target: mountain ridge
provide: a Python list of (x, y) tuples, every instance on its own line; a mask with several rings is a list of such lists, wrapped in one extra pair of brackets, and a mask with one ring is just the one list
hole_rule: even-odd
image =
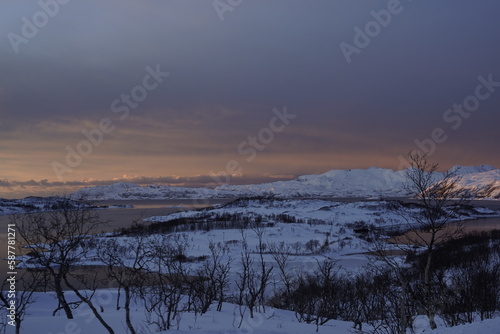
[[(247, 185), (221, 185), (214, 188), (195, 188), (159, 185), (148, 185), (142, 186), (131, 183), (116, 183), (111, 185), (82, 188), (71, 195), (72, 198), (83, 198), (91, 200), (155, 199), (231, 198), (249, 196), (274, 195), (284, 197), (357, 197), (392, 196), (407, 196), (404, 185), (406, 170), (393, 171), (395, 170), (375, 167), (364, 169), (334, 169), (321, 174), (302, 175), (293, 180)], [(500, 187), (500, 170), (488, 165), (478, 166), (455, 166), (448, 170), (461, 176), (460, 185), (471, 189), (491, 184)], [(492, 197), (500, 197), (500, 188), (493, 192)], [(443, 176), (442, 172), (437, 172), (437, 176)]]

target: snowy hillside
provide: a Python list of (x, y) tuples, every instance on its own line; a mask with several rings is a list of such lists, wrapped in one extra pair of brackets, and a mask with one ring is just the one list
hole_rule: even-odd
[(60, 197), (27, 197), (23, 199), (0, 199), (0, 215), (6, 215), (24, 213), (38, 211), (48, 211), (57, 209), (61, 207), (70, 205), (76, 207), (80, 206), (83, 204), (73, 201), (68, 201), (67, 199)]
[(460, 185), (467, 188), (474, 188), (488, 185), (493, 183), (493, 186), (498, 188), (493, 191), (492, 197), (500, 198), (500, 169), (494, 169), (488, 171), (477, 173), (470, 173), (462, 175), (461, 182), (460, 180)]
[(217, 197), (217, 192), (212, 189), (206, 188), (192, 188), (155, 185), (140, 186), (132, 183), (116, 183), (108, 186), (100, 186), (83, 188), (72, 194), (71, 197), (75, 199), (98, 200), (105, 200), (109, 199), (116, 200), (123, 200), (127, 199), (131, 200), (138, 199), (165, 199), (188, 198), (212, 198)]
[(481, 165), (477, 166), (454, 166), (449, 170), (453, 172), (460, 175), (471, 174), (475, 174), (492, 171), (493, 170), (498, 170), (494, 167), (489, 165)]
[[(395, 204), (383, 201), (341, 202), (319, 199), (240, 199), (218, 206), (201, 210), (174, 213), (167, 216), (150, 217), (147, 222), (167, 222), (182, 218), (196, 218), (211, 222), (212, 228), (193, 229), (192, 220), (184, 231), (177, 226), (177, 232), (135, 237), (131, 235), (121, 235), (113, 237), (128, 252), (144, 248), (129, 245), (155, 245), (155, 239), (162, 245), (175, 245), (175, 249), (181, 249), (186, 260), (183, 264), (186, 271), (192, 273), (203, 265), (202, 259), (210, 253), (210, 244), (222, 245), (221, 261), (229, 263), (227, 292), (233, 294), (229, 301), (236, 300), (237, 282), (243, 269), (241, 256), (247, 249), (255, 264), (259, 263), (259, 245), (258, 230), (250, 228), (243, 229), (227, 227), (232, 217), (239, 221), (243, 218), (262, 222), (264, 227), (262, 238), (266, 250), (281, 245), (287, 249), (288, 274), (313, 273), (317, 269), (318, 261), (333, 259), (344, 277), (362, 272), (367, 264), (374, 263), (364, 253), (373, 248), (370, 238), (382, 227), (396, 226), (402, 218), (390, 208)], [(181, 334), (194, 333), (205, 334), (228, 333), (296, 334), (309, 333), (361, 333), (354, 330), (352, 321), (330, 320), (317, 328), (313, 323), (300, 322), (294, 312), (276, 308), (271, 305), (257, 309), (254, 318), (250, 318), (248, 309), (240, 316), (240, 306), (226, 301), (218, 313), (215, 302), (204, 315), (195, 315), (184, 307), (171, 330), (160, 332)], [(46, 293), (36, 292), (36, 302), (29, 307), (29, 314), (23, 323), (23, 333), (37, 333), (41, 327), (53, 333), (64, 333), (69, 322), (76, 333), (107, 333), (84, 304), (75, 310), (75, 320), (68, 321), (60, 311), (53, 317), (52, 312), (57, 303), (52, 292)], [(125, 333), (125, 310), (116, 308), (118, 296), (116, 288), (110, 284), (108, 288), (96, 291), (95, 304), (101, 310), (100, 314), (117, 333)], [(457, 333), (497, 333), (500, 318), (450, 328), (446, 328), (443, 321), (438, 321), (438, 329), (431, 331), (426, 317), (418, 316), (414, 323), (414, 333), (452, 334)], [(139, 333), (156, 333), (155, 325), (148, 323), (148, 315), (139, 297), (131, 301), (131, 321)], [(272, 252), (265, 252), (262, 256), (264, 263), (275, 267), (265, 294), (270, 298), (283, 284)], [(81, 259), (80, 265), (102, 265), (97, 254), (103, 249), (89, 246), (89, 253)], [(128, 253), (123, 253), (122, 257), (127, 266), (132, 267), (135, 258)], [(152, 259), (145, 262), (145, 268), (154, 272), (156, 264)], [(66, 295), (70, 301), (79, 301), (75, 294), (67, 290)], [(113, 238), (98, 236), (95, 246), (99, 241), (108, 242)], [(373, 329), (369, 323), (363, 325), (363, 329), (369, 333)], [(157, 253), (145, 251), (144, 256), (153, 256)], [(388, 246), (400, 250), (401, 246)], [(217, 221), (217, 217), (221, 217), (224, 221)], [(241, 320), (242, 326), (237, 328)]]
[[(397, 171), (373, 167), (368, 169), (333, 170), (317, 175), (305, 175), (293, 180), (251, 185), (221, 185), (214, 189), (206, 188), (192, 188), (155, 185), (141, 186), (129, 183), (117, 183), (113, 185), (83, 188), (72, 195), (76, 199), (83, 198), (91, 200), (150, 199), (199, 198), (232, 198), (248, 196), (258, 196), (272, 194), (283, 197), (361, 197), (384, 196), (406, 196), (407, 194), (404, 189), (405, 171)], [(451, 169), (462, 176), (462, 185), (471, 188), (481, 187), (493, 182), (500, 187), (500, 170), (488, 165), (466, 167), (456, 166)], [(500, 189), (496, 189), (493, 193), (493, 197), (500, 197)]]
[(160, 216), (150, 217), (144, 220), (152, 222), (166, 222), (181, 218), (194, 218), (192, 217), (204, 218), (227, 215), (235, 215), (239, 214), (247, 218), (261, 216), (267, 221), (273, 221), (272, 216), (286, 215), (301, 220), (307, 221), (311, 220), (320, 221), (326, 225), (336, 224), (337, 228), (345, 227), (347, 223), (352, 223), (358, 221), (363, 221), (369, 224), (375, 224), (380, 227), (386, 225), (391, 226), (400, 220), (400, 216), (388, 208), (389, 202), (381, 201), (355, 202), (351, 203), (345, 202), (335, 202), (326, 200), (314, 199), (240, 199), (229, 203), (194, 211), (186, 211), (173, 213), (166, 216)]
[(301, 176), (294, 180), (276, 182), (256, 185), (238, 186), (224, 185), (215, 189), (221, 192), (236, 195), (243, 192), (247, 195), (261, 195), (265, 193), (270, 193), (285, 197), (318, 196), (343, 197), (391, 196), (405, 196), (406, 194), (403, 188), (404, 176), (404, 171), (394, 171), (390, 169), (372, 168), (366, 169), (332, 170), (323, 174), (315, 175), (307, 175)]
[[(160, 333), (185, 334), (218, 334), (222, 333), (233, 334), (251, 333), (268, 334), (290, 334), (321, 333), (350, 334), (357, 333), (353, 330), (351, 322), (332, 320), (325, 325), (320, 327), (318, 332), (313, 324), (301, 323), (297, 321), (294, 312), (270, 308), (264, 313), (257, 313), (252, 320), (248, 315), (244, 316), (241, 329), (236, 327), (239, 321), (237, 305), (225, 303), (221, 313), (212, 310), (201, 316), (196, 317), (192, 314), (183, 315), (184, 320), (178, 328)], [(106, 333), (97, 320), (89, 315), (88, 310), (78, 311), (75, 319), (71, 321), (60, 315), (53, 317), (52, 313), (54, 294), (36, 293), (37, 302), (24, 322), (21, 333), (39, 333), (41, 328), (46, 328), (50, 318), (51, 333)], [(500, 327), (500, 317), (453, 327), (446, 327), (442, 324), (435, 330), (430, 330), (425, 317), (420, 317), (415, 324), (414, 333), (419, 334), (497, 334)], [(116, 298), (116, 292), (108, 290), (98, 290), (97, 295), (107, 297), (100, 299), (106, 319), (113, 328), (122, 328), (125, 333), (123, 308), (117, 312), (110, 303)], [(144, 325), (145, 316), (141, 310), (133, 307), (132, 316), (133, 322), (143, 333), (153, 331)], [(68, 292), (68, 297), (74, 299), (73, 293)], [(77, 330), (68, 332), (69, 327)]]

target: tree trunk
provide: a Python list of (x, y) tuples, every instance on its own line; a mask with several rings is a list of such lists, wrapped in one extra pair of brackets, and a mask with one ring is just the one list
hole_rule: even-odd
[(17, 317), (15, 319), (16, 327), (15, 332), (16, 334), (20, 334), (21, 322), (23, 321)]
[(220, 290), (219, 298), (217, 307), (217, 311), (220, 312), (221, 312), (222, 308), (223, 300), (224, 293), (223, 288), (223, 286)]
[(120, 310), (120, 306), (119, 303), (120, 305), (121, 289), (121, 284), (119, 284), (118, 287), (117, 295), (116, 310), (118, 311)]
[(67, 286), (74, 291), (77, 296), (85, 303), (87, 304), (92, 311), (94, 315), (103, 326), (105, 327), (109, 334), (114, 334), (114, 330), (107, 324), (93, 304), (91, 300), (80, 293), (81, 292), (68, 282), (67, 278), (65, 276), (65, 281)]
[(399, 334), (406, 334), (406, 328), (410, 326), (407, 322), (406, 302), (408, 297), (407, 296), (407, 285), (404, 281), (402, 284), (402, 290), (401, 295), (399, 299), (400, 307), (399, 331)]
[[(431, 272), (431, 267), (433, 250), (432, 245), (428, 249), (428, 253), (426, 265), (424, 272), (425, 297), (426, 306), (426, 313), (428, 317), (429, 321), (429, 325), (431, 329), (436, 329), (437, 327), (435, 320), (435, 314), (434, 303), (432, 300), (432, 295)], [(433, 244), (434, 236), (433, 234), (431, 241)]]
[(64, 295), (64, 292), (61, 285), (61, 279), (56, 277), (54, 277), (54, 284), (55, 290), (59, 304), (65, 312), (67, 319), (73, 319), (73, 315), (72, 311), (67, 302)]
[(125, 305), (126, 319), (126, 323), (129, 330), (131, 334), (136, 334), (135, 330), (132, 324), (130, 314), (130, 302), (131, 298), (130, 293), (130, 287), (127, 285), (124, 286), (125, 296)]
[(430, 312), (429, 316), (428, 314), (429, 320), (429, 324), (431, 328), (432, 329), (436, 329), (437, 327), (437, 325), (435, 321), (435, 312)]

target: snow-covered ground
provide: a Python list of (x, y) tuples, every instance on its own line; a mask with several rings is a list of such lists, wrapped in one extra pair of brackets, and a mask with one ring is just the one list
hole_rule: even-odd
[[(286, 244), (290, 246), (290, 271), (295, 272), (311, 272), (317, 268), (317, 260), (329, 259), (337, 261), (343, 273), (352, 273), (360, 270), (371, 261), (364, 253), (370, 250), (372, 245), (369, 239), (382, 228), (396, 227), (406, 222), (393, 209), (394, 204), (384, 201), (365, 201), (345, 202), (322, 199), (243, 199), (201, 210), (179, 212), (164, 216), (149, 217), (146, 221), (150, 224), (168, 224), (181, 218), (188, 218), (211, 223), (211, 229), (183, 230), (167, 235), (173, 240), (178, 237), (186, 242), (185, 255), (193, 258), (208, 255), (210, 242), (219, 243), (224, 247), (223, 259), (231, 261), (230, 281), (234, 281), (241, 270), (240, 257), (245, 245), (257, 260), (258, 239), (254, 229), (222, 228), (218, 219), (222, 217), (242, 217), (249, 221), (259, 221), (265, 226), (263, 240), (268, 250), (272, 245)], [(248, 318), (248, 312), (244, 315), (242, 327), (238, 329), (239, 317), (238, 306), (225, 303), (222, 312), (216, 312), (214, 307), (204, 315), (196, 317), (191, 313), (183, 313), (179, 328), (168, 332), (209, 334), (222, 333), (261, 333), (265, 334), (284, 333), (316, 333), (316, 326), (298, 322), (293, 312), (266, 307), (266, 313), (258, 313), (254, 319)], [(51, 293), (36, 293), (37, 300), (31, 307), (24, 323), (22, 333), (106, 333), (101, 325), (83, 305), (75, 311), (75, 319), (67, 320), (62, 313), (52, 317), (52, 311), (58, 303)], [(415, 323), (415, 333), (483, 333), (487, 334), (498, 333), (500, 318), (446, 329), (442, 323), (436, 331), (430, 331), (427, 320), (420, 318)], [(95, 299), (97, 304), (103, 306), (104, 310), (102, 314), (117, 333), (126, 333), (124, 311), (115, 309), (116, 289), (104, 289), (98, 291)], [(319, 327), (319, 333), (353, 333), (351, 322), (331, 320), (325, 325)], [(145, 318), (143, 305), (133, 305), (132, 312), (133, 323), (144, 333), (155, 332), (150, 328), (143, 327)], [(80, 261), (81, 265), (99, 265), (95, 251)], [(488, 209), (467, 212), (473, 216), (491, 216), (499, 213)], [(121, 243), (134, 242), (133, 237), (115, 237)], [(272, 254), (264, 254), (265, 263), (273, 266)], [(195, 270), (199, 265), (200, 261), (188, 264)], [(68, 297), (75, 298), (70, 291), (66, 293)], [(277, 271), (271, 279), (278, 280)], [(272, 283), (267, 294), (272, 294)], [(8, 333), (14, 333), (10, 325)]]
[[(304, 175), (293, 180), (251, 185), (220, 185), (214, 189), (208, 188), (192, 188), (155, 185), (140, 186), (132, 183), (118, 183), (111, 185), (84, 188), (72, 194), (73, 198), (85, 198), (90, 200), (149, 199), (194, 198), (234, 198), (248, 196), (259, 196), (271, 194), (282, 197), (362, 197), (385, 196), (407, 196), (404, 186), (405, 178), (405, 170), (398, 171), (373, 167), (368, 169), (333, 170), (317, 175)], [(475, 188), (494, 183), (496, 186), (500, 186), (500, 170), (488, 165), (466, 167), (456, 166), (451, 169), (462, 177), (461, 184), (469, 188)], [(492, 195), (493, 199), (500, 196), (500, 189), (496, 189)]]
[[(377, 200), (371, 201), (341, 202), (317, 199), (274, 199), (243, 199), (198, 210), (176, 212), (165, 216), (155, 216), (144, 219), (149, 224), (157, 224), (167, 226), (181, 218), (189, 218), (193, 222), (205, 223), (208, 229), (203, 227), (196, 230), (180, 227), (177, 232), (168, 234), (169, 239), (181, 238), (186, 241), (186, 256), (195, 258), (210, 254), (209, 243), (220, 243), (225, 247), (225, 257), (238, 260), (243, 248), (243, 242), (252, 251), (256, 252), (258, 245), (257, 233), (249, 226), (242, 231), (238, 222), (243, 219), (253, 223), (260, 222), (264, 228), (263, 241), (268, 249), (273, 245), (285, 244), (291, 247), (291, 267), (299, 271), (311, 271), (315, 268), (316, 260), (329, 259), (336, 260), (343, 269), (350, 271), (356, 271), (369, 262), (365, 253), (373, 250), (372, 238), (388, 231), (408, 228), (408, 223), (394, 207), (397, 203)], [(497, 216), (500, 212), (485, 208), (478, 208), (468, 211), (466, 216), (457, 215), (456, 220)], [(99, 261), (88, 260), (96, 257), (91, 251), (87, 258), (80, 261), (79, 265), (100, 265)], [(115, 237), (121, 242), (126, 243), (132, 238), (126, 237)], [(266, 261), (272, 264), (273, 260), (270, 254), (265, 254)], [(233, 275), (241, 269), (237, 266), (232, 266)], [(231, 225), (231, 219), (237, 225)]]
[[(248, 312), (243, 317), (241, 328), (237, 328), (241, 319), (237, 305), (224, 303), (221, 313), (217, 312), (214, 307), (204, 315), (195, 317), (193, 313), (183, 313), (179, 325), (170, 330), (162, 333), (197, 333), (201, 334), (230, 333), (247, 334), (251, 333), (274, 334), (295, 334), (316, 333), (316, 327), (311, 324), (299, 323), (293, 312), (275, 309), (267, 308), (265, 313), (256, 313), (253, 319), (249, 317)], [(84, 306), (75, 310), (75, 319), (67, 320), (62, 311), (52, 318), (52, 311), (54, 307), (55, 297), (50, 293), (36, 293), (37, 302), (30, 308), (30, 312), (22, 326), (22, 333), (37, 334), (71, 334), (75, 333), (88, 334), (108, 333), (90, 312), (89, 308)], [(124, 309), (116, 311), (116, 289), (102, 289), (96, 293), (97, 306), (103, 306), (104, 311), (101, 315), (118, 334), (127, 333)], [(154, 329), (145, 325), (145, 316), (142, 305), (132, 305), (131, 319), (134, 325), (140, 333), (155, 333)], [(319, 329), (319, 333), (350, 333), (351, 323), (340, 321), (332, 321)], [(76, 300), (74, 294), (68, 291), (67, 296), (69, 300)], [(6, 333), (14, 333), (13, 327)]]
[[(173, 239), (177, 236), (187, 240), (186, 256), (197, 257), (209, 254), (209, 242), (221, 243), (225, 246), (227, 257), (238, 259), (244, 241), (250, 250), (256, 251), (258, 240), (255, 233), (250, 227), (242, 232), (238, 227), (221, 229), (220, 224), (213, 220), (222, 215), (238, 215), (252, 221), (262, 221), (265, 227), (263, 241), (268, 246), (284, 243), (292, 247), (294, 254), (291, 264), (295, 269), (312, 271), (315, 267), (317, 259), (335, 259), (345, 270), (356, 270), (369, 262), (363, 253), (369, 251), (372, 246), (366, 239), (378, 229), (397, 227), (404, 223), (401, 216), (388, 208), (389, 202), (381, 201), (353, 202), (334, 202), (326, 200), (310, 199), (301, 200), (297, 199), (241, 200), (201, 210), (179, 212), (164, 216), (150, 217), (144, 220), (150, 223), (160, 222), (167, 225), (171, 221), (180, 218), (195, 218), (201, 221), (209, 221), (211, 230), (184, 231), (173, 233), (169, 236)], [(80, 265), (97, 265), (101, 263), (82, 259)], [(366, 227), (372, 230), (362, 235), (355, 231)], [(272, 256), (267, 253), (265, 261), (272, 262)], [(284, 219), (296, 219), (296, 223), (284, 222)], [(482, 214), (494, 214), (491, 210), (486, 209)], [(234, 266), (233, 273), (239, 272), (239, 266)], [(124, 237), (116, 237), (125, 242), (130, 238)], [(328, 245), (319, 252), (319, 247)], [(90, 253), (89, 258), (95, 257)]]
[[(178, 327), (161, 333), (171, 333), (186, 334), (190, 333), (207, 334), (309, 334), (316, 333), (316, 325), (298, 322), (293, 312), (266, 307), (266, 313), (256, 313), (253, 319), (249, 317), (248, 312), (244, 315), (241, 327), (237, 328), (241, 319), (237, 305), (224, 303), (221, 313), (216, 311), (214, 305), (206, 314), (196, 317), (191, 313), (184, 313)], [(56, 316), (52, 316), (55, 300), (55, 296), (51, 293), (36, 293), (36, 302), (32, 306), (22, 325), (21, 333), (35, 334), (103, 334), (108, 333), (84, 305), (76, 309), (74, 319), (69, 320), (60, 312)], [(446, 327), (442, 324), (435, 330), (430, 330), (427, 319), (422, 316), (415, 321), (414, 328), (416, 334), (498, 334), (500, 326), (500, 317), (496, 318), (453, 327)], [(116, 290), (103, 289), (96, 292), (97, 306), (104, 306), (101, 314), (117, 334), (127, 333), (125, 322), (124, 309), (117, 311), (115, 307)], [(352, 322), (330, 320), (327, 324), (319, 327), (318, 333), (353, 334)], [(141, 307), (133, 304), (131, 314), (132, 322), (136, 327), (139, 333), (156, 333), (153, 329), (144, 325), (145, 315)], [(6, 333), (14, 333), (14, 328), (8, 325)], [(73, 300), (74, 296), (71, 292), (67, 292), (68, 300)]]

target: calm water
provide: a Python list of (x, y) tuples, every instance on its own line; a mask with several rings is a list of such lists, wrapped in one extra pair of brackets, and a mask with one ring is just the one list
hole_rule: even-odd
[(173, 200), (143, 200), (101, 201), (94, 204), (99, 205), (106, 205), (110, 206), (115, 204), (124, 205), (132, 205), (133, 208), (99, 209), (99, 213), (102, 220), (109, 221), (109, 223), (103, 230), (106, 232), (110, 232), (116, 229), (124, 227), (129, 227), (134, 221), (144, 219), (152, 216), (167, 215), (171, 213), (199, 208), (217, 204), (225, 203), (231, 201), (224, 199), (196, 200), (190, 199), (177, 199)]

